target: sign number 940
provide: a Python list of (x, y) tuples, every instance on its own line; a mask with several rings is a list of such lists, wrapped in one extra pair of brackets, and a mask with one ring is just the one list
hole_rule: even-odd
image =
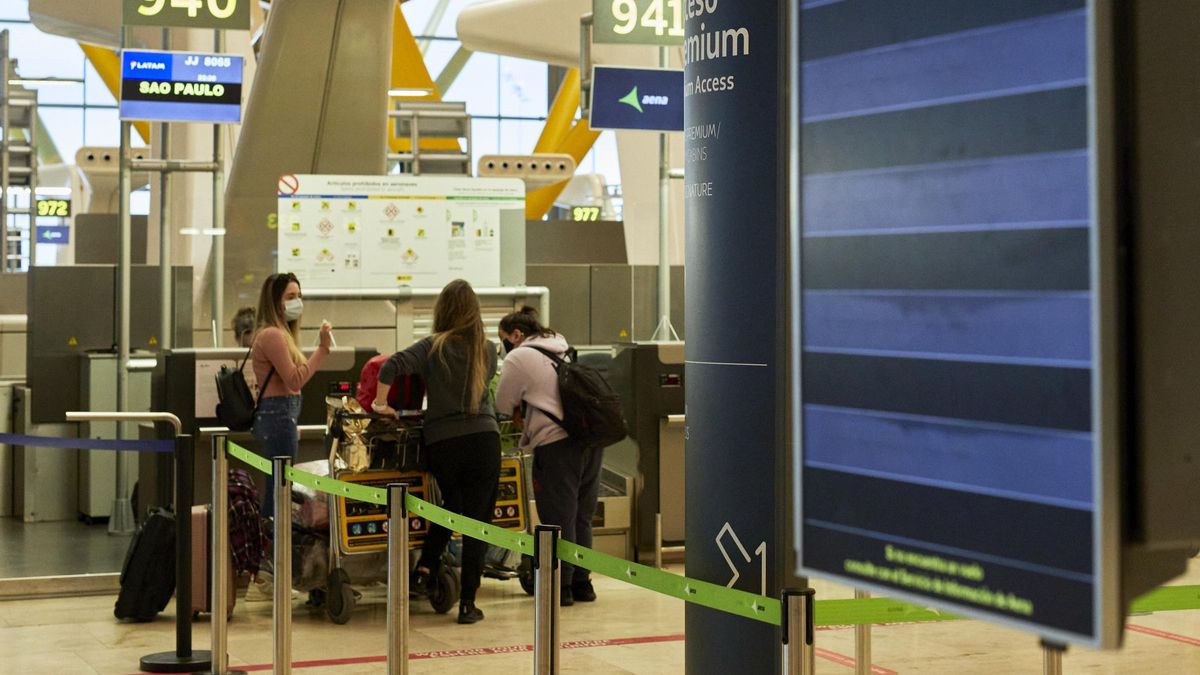
[[(186, 0), (170, 0), (169, 6), (174, 9), (186, 10), (188, 16), (194, 18), (198, 16), (201, 9), (206, 5), (209, 14), (218, 19), (226, 19), (232, 16), (236, 10), (238, 0)], [(137, 12), (144, 16), (155, 16), (161, 13), (167, 5), (168, 0), (142, 0), (144, 4), (138, 7)]]
[(656, 36), (684, 37), (682, 0), (612, 0), (612, 14), (616, 21), (612, 31), (624, 36), (632, 33), (639, 27), (652, 30)]

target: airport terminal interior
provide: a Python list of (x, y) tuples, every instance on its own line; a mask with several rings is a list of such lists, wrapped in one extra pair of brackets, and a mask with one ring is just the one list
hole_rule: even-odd
[(0, 215), (5, 241), (0, 281), (0, 674), (173, 672), (438, 673), (1144, 673), (1200, 673), (1200, 269), (1200, 70), (1190, 61), (1200, 1), (1150, 0), (0, 0)]

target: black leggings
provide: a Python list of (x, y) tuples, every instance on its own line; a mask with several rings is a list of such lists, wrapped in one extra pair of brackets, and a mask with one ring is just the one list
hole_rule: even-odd
[[(450, 511), (487, 523), (491, 522), (496, 499), (500, 465), (500, 445), (498, 432), (484, 432), (449, 439), (431, 444), (426, 449), (429, 467), (435, 478), (441, 493), (443, 506)], [(473, 538), (464, 537), (463, 548), (461, 601), (473, 602), (481, 580), (483, 562), (488, 544)], [(437, 525), (432, 525), (424, 543), (419, 566), (427, 568), (436, 574), (442, 554), (451, 536), (451, 531)]]

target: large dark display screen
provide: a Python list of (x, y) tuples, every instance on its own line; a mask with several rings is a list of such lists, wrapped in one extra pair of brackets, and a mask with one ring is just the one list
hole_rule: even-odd
[(1094, 381), (1088, 10), (1084, 0), (806, 0), (800, 17), (802, 201), (801, 262), (800, 566), (805, 572), (1016, 625), (1052, 638), (1097, 645), (1100, 638)]

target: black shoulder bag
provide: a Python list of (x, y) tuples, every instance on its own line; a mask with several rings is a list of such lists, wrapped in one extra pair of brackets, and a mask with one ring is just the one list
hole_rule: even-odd
[(215, 376), (219, 402), (216, 408), (216, 416), (224, 426), (233, 431), (249, 431), (253, 426), (255, 415), (262, 398), (275, 372), (273, 365), (266, 379), (260, 387), (258, 400), (253, 397), (244, 377), (244, 367), (252, 352), (252, 347), (237, 369), (221, 366), (220, 372)]

